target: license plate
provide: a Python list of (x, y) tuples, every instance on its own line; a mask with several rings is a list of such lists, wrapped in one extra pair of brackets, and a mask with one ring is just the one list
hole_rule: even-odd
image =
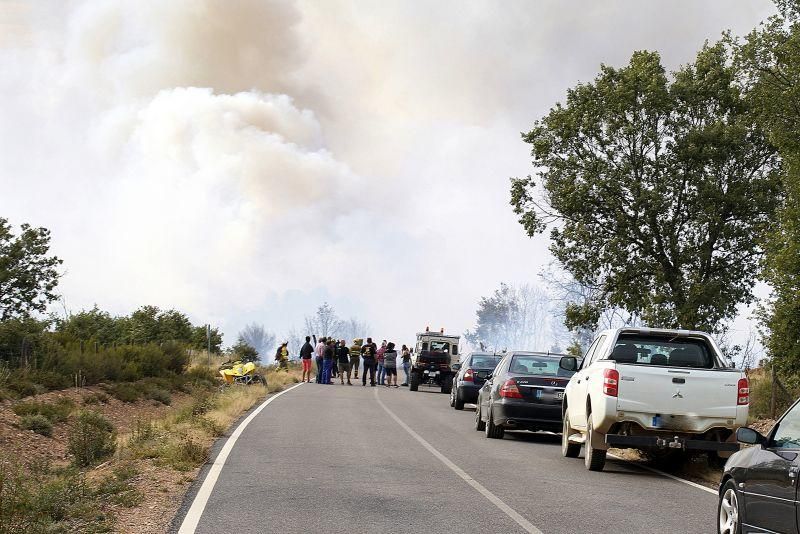
[(563, 400), (564, 394), (564, 392), (562, 391), (555, 393), (555, 400)]

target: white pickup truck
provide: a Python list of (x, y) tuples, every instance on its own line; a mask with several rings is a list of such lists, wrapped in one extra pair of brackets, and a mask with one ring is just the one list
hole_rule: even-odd
[(739, 449), (732, 436), (737, 428), (746, 424), (749, 406), (749, 383), (743, 372), (726, 366), (715, 342), (707, 333), (693, 331), (638, 328), (623, 328), (601, 332), (587, 351), (580, 365), (576, 357), (563, 357), (559, 366), (568, 371), (575, 371), (566, 387), (562, 406), (563, 416), (562, 452), (565, 457), (578, 457), (581, 445), (585, 445), (585, 465), (590, 470), (599, 471), (603, 469), (608, 447), (650, 450), (656, 453), (674, 450), (705, 450), (713, 457), (725, 456)]

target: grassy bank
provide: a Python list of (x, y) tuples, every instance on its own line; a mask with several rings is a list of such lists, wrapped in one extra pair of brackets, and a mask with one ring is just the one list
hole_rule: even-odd
[[(64, 397), (19, 401), (11, 405), (20, 430), (32, 421), (42, 427), (19, 434), (32, 441), (31, 447), (54, 452), (51, 456), (34, 455), (27, 459), (19, 454), (0, 456), (0, 534), (71, 532), (163, 532), (178, 506), (186, 489), (208, 457), (211, 445), (245, 412), (267, 395), (299, 381), (300, 370), (293, 367), (286, 371), (262, 369), (270, 386), (236, 386), (220, 389), (212, 370), (196, 364), (189, 372), (198, 378), (204, 376), (214, 382), (199, 380), (184, 392), (171, 393), (169, 406), (143, 395), (125, 404), (99, 388), (85, 389), (64, 401)], [(102, 413), (109, 411), (110, 404), (125, 412), (124, 423)], [(98, 432), (107, 437), (106, 441), (95, 443), (91, 438)], [(80, 453), (87, 450), (97, 452), (84, 457)]]

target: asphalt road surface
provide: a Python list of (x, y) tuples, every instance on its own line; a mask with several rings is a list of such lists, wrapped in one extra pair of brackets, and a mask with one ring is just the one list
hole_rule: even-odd
[[(605, 533), (715, 533), (716, 496), (702, 490), (610, 458), (603, 473), (587, 472), (581, 460), (561, 457), (559, 435), (507, 432), (504, 440), (490, 440), (474, 429), (474, 410), (456, 411), (449, 407), (448, 397), (433, 389), (410, 392), (406, 388), (362, 387), (360, 383), (352, 386), (303, 384), (275, 399), (252, 419), (233, 446), (199, 517), (197, 533), (360, 533), (401, 532), (448, 533), (484, 532)], [(198, 489), (194, 488), (175, 521), (179, 527)]]

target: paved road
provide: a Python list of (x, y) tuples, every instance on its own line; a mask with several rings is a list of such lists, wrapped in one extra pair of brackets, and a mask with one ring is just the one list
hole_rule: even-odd
[(338, 533), (421, 532), (429, 533), (500, 532), (588, 533), (593, 532), (714, 533), (715, 495), (611, 459), (602, 473), (586, 472), (582, 460), (561, 458), (559, 435), (508, 432), (504, 440), (490, 440), (474, 430), (474, 410), (453, 411), (445, 395), (431, 391), (363, 387), (359, 384), (352, 386), (304, 384), (275, 399), (247, 426), (232, 449), (197, 526), (197, 533), (301, 532)]

